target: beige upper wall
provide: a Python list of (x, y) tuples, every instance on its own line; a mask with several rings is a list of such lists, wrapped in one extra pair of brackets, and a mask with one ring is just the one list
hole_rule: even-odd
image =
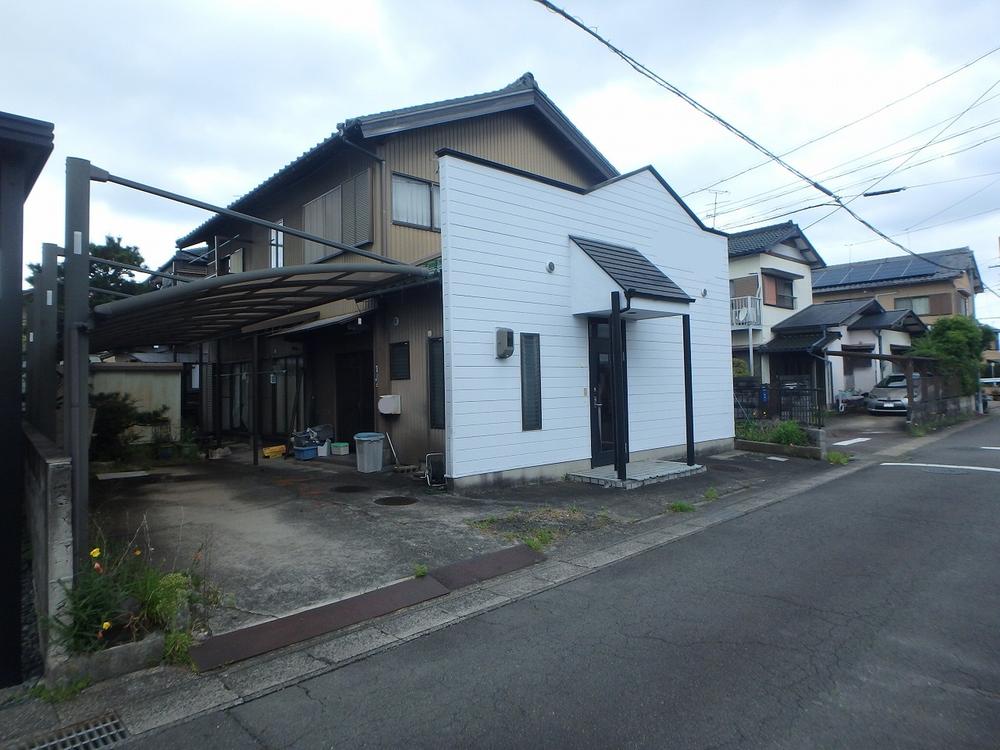
[[(896, 309), (895, 302), (896, 298), (903, 298), (944, 294), (952, 295), (953, 310), (950, 314), (960, 314), (956, 299), (959, 295), (959, 290), (964, 290), (970, 293), (968, 305), (970, 317), (975, 315), (973, 283), (966, 272), (961, 277), (951, 280), (898, 286), (887, 289), (854, 289), (830, 292), (814, 290), (813, 294), (815, 302), (824, 302), (849, 299), (875, 298), (886, 310)], [(926, 324), (931, 325), (944, 315), (921, 314), (920, 317)]]

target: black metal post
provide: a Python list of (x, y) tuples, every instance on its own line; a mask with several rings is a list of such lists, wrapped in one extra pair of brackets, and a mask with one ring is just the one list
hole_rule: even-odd
[(686, 464), (692, 467), (695, 463), (695, 447), (693, 401), (692, 364), (690, 318), (690, 314), (682, 314), (682, 337), (684, 380), (686, 445)]
[(0, 593), (0, 686), (13, 685), (21, 680), (21, 557), (23, 493), (22, 454), (23, 444), (21, 412), (22, 310), (21, 282), (23, 226), (23, 204), (26, 197), (26, 176), (23, 162), (18, 158), (0, 159), (0, 446), (0, 474), (3, 484), (1, 495), (4, 520), (0, 527)]
[(65, 255), (63, 288), (65, 296), (64, 307), (64, 445), (72, 459), (71, 484), (75, 573), (81, 570), (89, 548), (89, 335), (88, 331), (89, 309), (89, 222), (91, 165), (87, 160), (71, 157), (66, 160)]
[(614, 402), (614, 435), (615, 445), (614, 449), (616, 474), (619, 480), (624, 481), (627, 473), (628, 451), (627, 452), (626, 394), (627, 384), (625, 380), (623, 362), (624, 357), (621, 326), (622, 325), (620, 292), (611, 292), (610, 338), (611, 352), (611, 383)]
[(212, 421), (216, 448), (221, 448), (222, 394), (222, 372), (221, 339), (215, 340), (214, 355), (212, 366)]
[(259, 414), (260, 410), (259, 397), (260, 388), (258, 383), (259, 371), (259, 336), (256, 332), (253, 336), (250, 389), (251, 393), (250, 401), (251, 409), (251, 424), (252, 438), (251, 443), (253, 454), (253, 465), (258, 465), (259, 461)]
[(36, 428), (52, 442), (57, 442), (57, 410), (56, 406), (58, 347), (58, 301), (59, 295), (57, 279), (59, 247), (52, 243), (44, 243), (42, 247), (42, 264), (40, 278), (40, 283), (36, 285), (36, 289), (42, 296), (42, 305), (40, 309), (36, 337), (38, 348), (37, 396), (38, 400)]
[(32, 297), (30, 305), (27, 311), (27, 319), (25, 391), (24, 395), (25, 405), (24, 416), (33, 426), (37, 426), (39, 401), (38, 394), (38, 371), (39, 367), (38, 336), (38, 328), (43, 294), (41, 290), (41, 281), (36, 275), (32, 289)]

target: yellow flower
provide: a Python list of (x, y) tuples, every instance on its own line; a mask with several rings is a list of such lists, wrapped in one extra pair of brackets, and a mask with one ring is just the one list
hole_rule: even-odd
[(134, 556), (140, 556), (141, 554), (141, 549), (137, 547), (138, 548), (135, 548), (133, 552)]
[(102, 624), (102, 630), (106, 631), (106, 630), (110, 629), (111, 625), (111, 621), (104, 621)]
[(101, 553), (101, 551), (99, 547), (95, 547), (90, 551), (90, 555), (92, 558), (96, 558), (100, 557)]

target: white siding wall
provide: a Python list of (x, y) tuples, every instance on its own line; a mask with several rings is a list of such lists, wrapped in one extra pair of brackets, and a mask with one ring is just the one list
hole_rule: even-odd
[[(734, 432), (729, 324), (726, 238), (700, 230), (648, 170), (584, 195), (451, 157), (440, 159), (447, 421), (446, 434), (447, 474), (454, 478), (589, 459), (591, 454), (587, 320), (571, 315), (570, 234), (637, 248), (697, 301), (691, 304), (696, 441), (732, 438)], [(630, 434), (632, 452), (684, 444), (683, 374), (680, 317), (630, 321), (627, 326)], [(515, 355), (506, 360), (495, 359), (495, 328), (540, 334), (543, 430), (521, 431), (519, 340), (515, 339)], [(556, 265), (553, 274), (545, 269), (549, 261)]]

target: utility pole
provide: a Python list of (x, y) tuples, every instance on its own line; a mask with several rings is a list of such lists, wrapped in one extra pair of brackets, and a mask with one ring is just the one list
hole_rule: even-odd
[(721, 194), (729, 194), (730, 191), (713, 189), (705, 191), (713, 194), (713, 209), (711, 214), (712, 224), (712, 228), (715, 228), (718, 204), (718, 196)]

